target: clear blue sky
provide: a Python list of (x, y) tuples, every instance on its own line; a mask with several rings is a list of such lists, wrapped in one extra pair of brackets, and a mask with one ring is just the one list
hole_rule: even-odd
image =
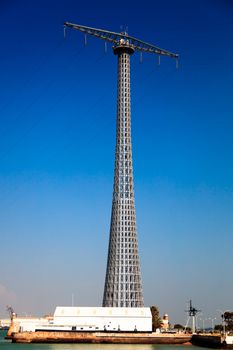
[(173, 0), (111, 3), (105, 1), (39, 0), (3, 1), (0, 5), (0, 87), (1, 91), (0, 112), (0, 317), (4, 315), (6, 304), (11, 304), (18, 313), (41, 314), (54, 311), (55, 305), (70, 305), (72, 292), (76, 305), (101, 305), (106, 264), (113, 182), (116, 104), (116, 59), (109, 45), (105, 55), (103, 42), (94, 38), (88, 39), (88, 46), (84, 49), (84, 39), (81, 33), (69, 29), (66, 40), (63, 39), (63, 22), (67, 21), (120, 32), (120, 25), (128, 26), (129, 34), (181, 54), (180, 69), (176, 70), (174, 61), (164, 57), (159, 68), (155, 56), (143, 54), (143, 64), (139, 64), (139, 54), (132, 56), (132, 132), (137, 220), (145, 302), (148, 306), (156, 303), (162, 312), (168, 312), (172, 322), (177, 321), (184, 323), (186, 302), (190, 297), (206, 317), (219, 317), (218, 309), (232, 309), (233, 181), (233, 146), (232, 129), (233, 101), (232, 97), (233, 63), (233, 6), (230, 0)]

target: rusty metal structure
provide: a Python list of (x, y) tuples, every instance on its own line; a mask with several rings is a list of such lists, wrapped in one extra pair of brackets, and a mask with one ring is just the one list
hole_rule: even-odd
[(87, 41), (86, 35), (91, 35), (113, 44), (113, 52), (118, 58), (118, 85), (117, 108), (117, 120), (115, 162), (113, 194), (109, 244), (107, 265), (103, 301), (103, 306), (108, 307), (144, 307), (140, 266), (138, 248), (134, 191), (132, 153), (131, 128), (130, 76), (130, 56), (136, 51), (152, 53), (160, 56), (164, 55), (178, 60), (178, 55), (130, 36), (126, 32), (118, 33), (102, 30), (65, 22), (64, 28), (69, 27), (80, 31), (85, 34), (85, 45)]

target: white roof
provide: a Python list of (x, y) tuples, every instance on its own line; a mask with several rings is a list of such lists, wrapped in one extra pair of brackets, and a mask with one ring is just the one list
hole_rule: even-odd
[(151, 313), (150, 308), (137, 308), (131, 307), (133, 308), (109, 307), (68, 307), (58, 306), (55, 310), (54, 317), (68, 317), (89, 316), (104, 317), (102, 316), (109, 317), (151, 317)]

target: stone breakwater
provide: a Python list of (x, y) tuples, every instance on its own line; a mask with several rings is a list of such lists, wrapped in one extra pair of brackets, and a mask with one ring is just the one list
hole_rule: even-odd
[(122, 333), (84, 332), (54, 332), (39, 331), (35, 332), (21, 332), (13, 333), (8, 337), (15, 343), (98, 343), (121, 344), (183, 344), (190, 343), (191, 335), (185, 334), (168, 334), (146, 333)]

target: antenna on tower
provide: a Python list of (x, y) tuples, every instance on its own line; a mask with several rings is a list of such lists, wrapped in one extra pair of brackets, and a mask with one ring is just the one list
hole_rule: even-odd
[(160, 62), (161, 60), (160, 55), (158, 55), (158, 64), (160, 67)]
[(140, 62), (141, 64), (143, 60), (142, 53), (143, 52), (140, 52)]

